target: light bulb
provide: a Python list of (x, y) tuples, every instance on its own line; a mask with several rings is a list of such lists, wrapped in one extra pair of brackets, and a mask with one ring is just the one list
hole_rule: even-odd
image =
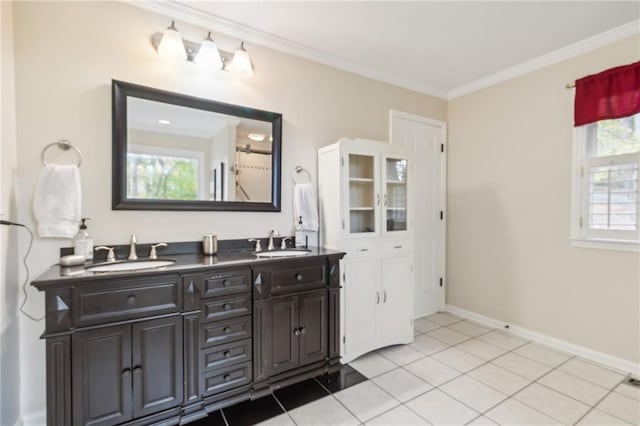
[(242, 41), (240, 48), (235, 51), (233, 58), (227, 69), (231, 73), (244, 77), (251, 77), (253, 74), (253, 70), (249, 55), (244, 48), (244, 44)]
[(172, 62), (185, 61), (187, 58), (187, 53), (181, 36), (176, 28), (173, 20), (171, 26), (166, 29), (163, 35), (157, 50), (159, 55), (164, 59)]
[(194, 60), (194, 62), (200, 66), (210, 69), (220, 70), (223, 66), (222, 60), (219, 52), (211, 36), (210, 31), (207, 36), (200, 46), (199, 50)]

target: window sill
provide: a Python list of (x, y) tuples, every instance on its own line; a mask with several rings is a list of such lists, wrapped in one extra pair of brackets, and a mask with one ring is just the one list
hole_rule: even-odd
[(640, 241), (628, 240), (599, 239), (593, 238), (589, 239), (570, 237), (569, 242), (572, 247), (587, 248), (611, 250), (633, 252), (640, 252)]

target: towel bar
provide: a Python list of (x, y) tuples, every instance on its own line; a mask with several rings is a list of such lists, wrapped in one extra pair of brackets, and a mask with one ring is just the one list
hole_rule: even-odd
[(311, 183), (311, 177), (310, 172), (301, 166), (297, 165), (299, 166), (296, 166), (292, 175), (292, 179), (294, 184), (304, 183), (306, 182), (300, 182), (296, 181), (296, 176), (304, 172), (308, 178), (308, 182), (306, 183)]
[(82, 155), (79, 149), (72, 144), (67, 140), (63, 139), (49, 144), (44, 147), (41, 154), (41, 158), (42, 162), (45, 166), (49, 164), (45, 158), (45, 154), (48, 149), (53, 146), (57, 146), (61, 149), (67, 151), (65, 150), (73, 149), (78, 155), (78, 160), (77, 167), (80, 167), (82, 163)]

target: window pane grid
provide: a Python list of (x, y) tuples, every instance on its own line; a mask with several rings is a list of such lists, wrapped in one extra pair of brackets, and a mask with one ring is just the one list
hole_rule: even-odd
[(587, 209), (588, 213), (589, 228), (603, 230), (636, 230), (638, 219), (638, 163), (591, 167), (589, 173), (589, 183), (588, 188), (589, 192)]

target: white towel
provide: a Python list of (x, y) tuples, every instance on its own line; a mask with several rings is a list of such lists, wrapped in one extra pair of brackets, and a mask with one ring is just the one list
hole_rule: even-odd
[(34, 214), (38, 224), (38, 230), (40, 238), (73, 238), (78, 232), (81, 215), (81, 187), (79, 171), (77, 165), (60, 165), (50, 164), (45, 166), (40, 176), (35, 189), (33, 204)]
[[(312, 185), (309, 183), (296, 183), (294, 186), (294, 201), (295, 223), (296, 230), (309, 231), (318, 231), (318, 215), (316, 201), (313, 194)], [(299, 225), (299, 220), (302, 216), (302, 225)]]

